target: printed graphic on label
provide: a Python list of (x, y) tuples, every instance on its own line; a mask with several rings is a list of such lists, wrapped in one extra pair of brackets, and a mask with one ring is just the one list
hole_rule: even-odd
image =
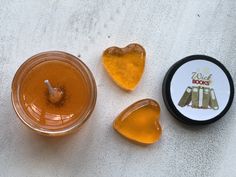
[(171, 85), (170, 90), (172, 99), (175, 106), (180, 112), (187, 117), (191, 118), (193, 120), (197, 120), (202, 121), (211, 119), (215, 117), (222, 112), (225, 108), (229, 100), (230, 94), (230, 87), (228, 79), (226, 75), (220, 67), (213, 63), (208, 61), (202, 60), (193, 60), (182, 65), (175, 73), (171, 81)]
[(199, 86), (200, 87), (194, 87), (194, 85), (191, 89), (191, 87), (187, 87), (187, 88), (182, 96), (179, 101), (178, 105), (181, 107), (187, 106), (191, 106), (192, 108), (203, 109), (211, 109), (218, 110), (219, 108), (215, 93), (213, 89), (208, 88)]

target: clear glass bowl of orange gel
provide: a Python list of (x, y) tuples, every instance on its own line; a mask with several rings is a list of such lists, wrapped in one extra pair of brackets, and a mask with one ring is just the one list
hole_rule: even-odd
[(17, 71), (12, 82), (12, 103), (16, 113), (22, 122), (32, 130), (40, 134), (48, 136), (59, 136), (68, 134), (78, 129), (90, 116), (94, 109), (96, 101), (97, 92), (95, 80), (90, 70), (79, 58), (67, 53), (59, 51), (48, 51), (33, 56), (24, 62)]

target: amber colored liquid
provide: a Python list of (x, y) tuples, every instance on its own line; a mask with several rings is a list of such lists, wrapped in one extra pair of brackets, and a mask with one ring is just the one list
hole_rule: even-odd
[[(50, 61), (46, 61), (39, 64), (32, 69), (23, 80), (22, 85), (20, 89), (20, 101), (22, 106), (24, 110), (30, 118), (44, 128), (56, 129), (60, 129), (73, 123), (83, 114), (85, 110), (89, 105), (91, 99), (90, 92), (88, 85), (80, 70), (76, 68), (72, 65), (62, 61), (54, 60)], [(58, 104), (54, 104), (49, 101), (48, 96), (48, 90), (45, 84), (44, 85), (44, 80), (49, 80), (52, 86), (60, 88), (63, 90), (64, 94), (63, 100)]]
[(127, 138), (135, 141), (140, 143), (149, 144), (156, 142), (160, 137), (161, 135), (161, 128), (158, 121), (159, 121), (160, 110), (155, 108), (153, 105), (146, 105), (128, 114), (129, 110), (125, 110), (128, 112), (124, 114), (122, 114), (115, 120), (114, 124), (114, 128), (120, 133)]

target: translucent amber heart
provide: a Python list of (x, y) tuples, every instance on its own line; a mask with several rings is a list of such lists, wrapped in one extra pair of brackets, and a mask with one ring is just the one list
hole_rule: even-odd
[(141, 45), (137, 44), (131, 44), (123, 48), (113, 47), (111, 47), (105, 50), (102, 57), (103, 57), (103, 64), (107, 72), (117, 85), (124, 89), (129, 91), (134, 90), (141, 78), (144, 70), (145, 62), (145, 50)]
[(146, 144), (150, 144), (154, 143), (160, 139), (162, 131), (161, 127), (159, 123), (160, 112), (160, 108), (159, 104), (155, 101), (150, 99), (145, 99), (137, 102), (131, 105), (122, 112), (120, 114), (115, 120), (113, 124), (114, 129), (122, 135), (127, 138), (136, 142)]

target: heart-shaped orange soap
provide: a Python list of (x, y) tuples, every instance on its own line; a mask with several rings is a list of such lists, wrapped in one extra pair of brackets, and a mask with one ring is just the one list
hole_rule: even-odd
[(146, 55), (145, 50), (141, 45), (137, 44), (129, 44), (129, 45), (123, 48), (113, 47), (111, 47), (107, 49), (103, 52), (102, 58), (103, 60), (103, 64), (107, 72), (117, 85), (126, 90), (131, 91), (135, 89), (137, 85), (141, 78), (144, 71), (145, 61), (145, 57)]
[(125, 137), (136, 142), (144, 144), (150, 144), (154, 143), (160, 139), (162, 131), (161, 127), (159, 123), (160, 113), (160, 108), (159, 104), (155, 101), (151, 99), (145, 99), (134, 103), (127, 108), (114, 120), (113, 127), (115, 130)]

